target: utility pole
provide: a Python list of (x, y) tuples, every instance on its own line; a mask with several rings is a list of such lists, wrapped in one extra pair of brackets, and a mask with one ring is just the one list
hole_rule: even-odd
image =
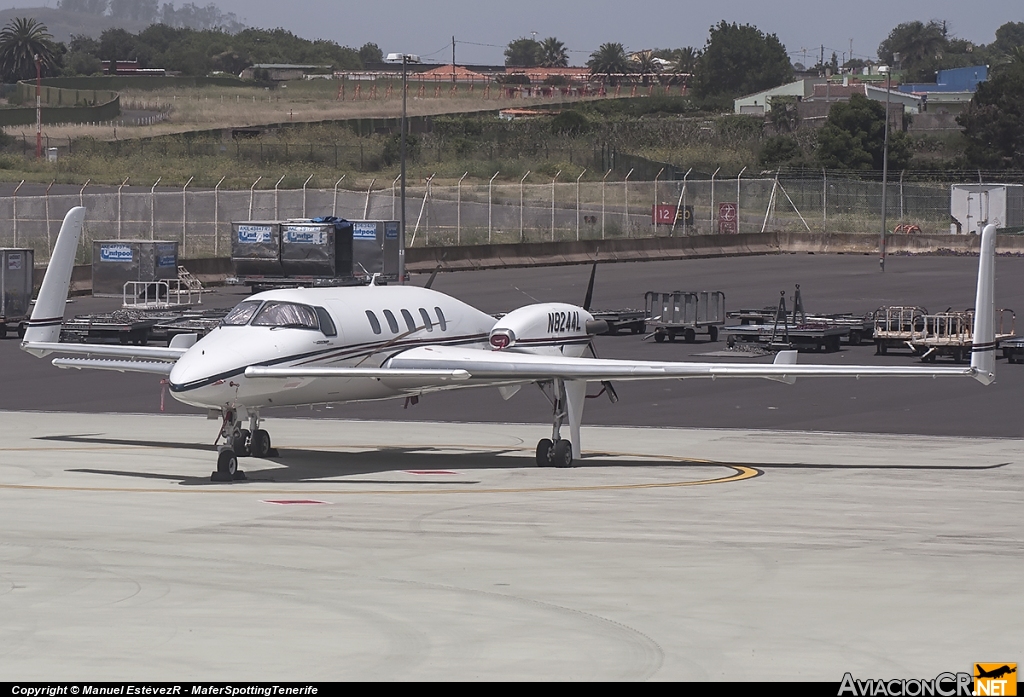
[(456, 82), (456, 54), (455, 56), (456, 48), (456, 44), (454, 34), (452, 37), (452, 83), (455, 84)]

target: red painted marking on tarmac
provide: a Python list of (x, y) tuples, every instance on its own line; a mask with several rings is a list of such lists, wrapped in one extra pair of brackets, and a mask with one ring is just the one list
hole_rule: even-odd
[(417, 475), (457, 475), (458, 473), (453, 471), (445, 470), (406, 470), (405, 472), (410, 474)]
[(261, 500), (264, 503), (279, 505), (309, 505), (328, 504), (329, 502), (319, 500), (303, 499), (295, 499), (293, 500)]

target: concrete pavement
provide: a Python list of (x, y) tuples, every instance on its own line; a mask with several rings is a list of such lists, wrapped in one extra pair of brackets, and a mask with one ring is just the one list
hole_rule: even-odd
[(222, 486), (209, 483), (216, 423), (197, 416), (2, 412), (0, 424), (0, 680), (656, 679), (808, 679), (838, 681), (847, 670), (859, 678), (933, 677), (940, 671), (968, 670), (973, 661), (1017, 660), (1024, 652), (1019, 614), (1024, 532), (1018, 509), (1024, 485), (1022, 440), (741, 430), (584, 427), (584, 443), (591, 455), (569, 470), (535, 468), (531, 451), (548, 429), (542, 425), (366, 422), (294, 419), (268, 419), (280, 458), (242, 461), (250, 480)]

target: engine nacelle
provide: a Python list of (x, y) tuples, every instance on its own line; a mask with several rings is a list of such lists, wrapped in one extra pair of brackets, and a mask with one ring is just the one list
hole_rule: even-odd
[(526, 306), (512, 311), (500, 319), (491, 330), (489, 337), (490, 346), (496, 350), (515, 350), (523, 352), (577, 356), (581, 355), (592, 336), (608, 326), (602, 320), (595, 320), (589, 312), (578, 306), (561, 303), (541, 303)]

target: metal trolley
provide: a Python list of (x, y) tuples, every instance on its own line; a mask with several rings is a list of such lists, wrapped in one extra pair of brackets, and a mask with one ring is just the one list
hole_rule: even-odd
[(707, 333), (710, 342), (717, 341), (720, 326), (725, 325), (725, 294), (721, 291), (680, 291), (664, 292), (648, 291), (645, 295), (645, 318), (646, 329), (657, 342), (674, 341), (680, 334), (686, 343), (694, 343), (698, 332)]

